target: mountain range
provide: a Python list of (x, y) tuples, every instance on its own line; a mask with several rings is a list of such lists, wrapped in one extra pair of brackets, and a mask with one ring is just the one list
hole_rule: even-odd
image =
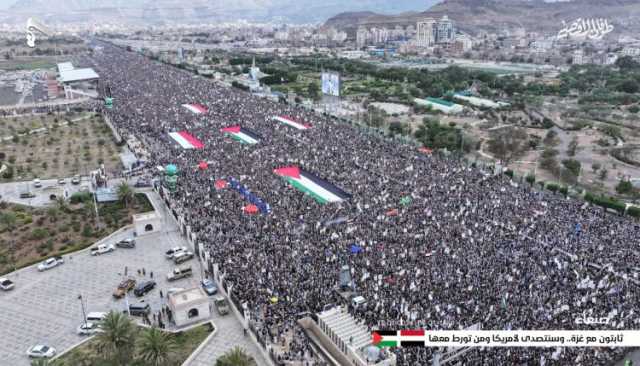
[(178, 23), (225, 22), (243, 19), (251, 21), (274, 21), (292, 23), (307, 23), (322, 22), (339, 12), (367, 10), (382, 14), (393, 14), (413, 10), (423, 10), (437, 0), (405, 0), (399, 1), (377, 0), (325, 0), (321, 1), (311, 0), (193, 0), (187, 1), (173, 0), (18, 0), (8, 9), (0, 13), (6, 17), (22, 18), (28, 16), (36, 16), (49, 23), (81, 22), (85, 21), (96, 22), (113, 20), (122, 22), (147, 24)]
[(411, 24), (415, 27), (418, 20), (429, 17), (439, 18), (445, 15), (454, 20), (458, 29), (473, 35), (483, 31), (492, 32), (507, 30), (524, 29), (529, 32), (556, 33), (563, 27), (562, 22), (570, 23), (579, 18), (606, 18), (614, 27), (614, 34), (637, 34), (640, 30), (640, 0), (573, 0), (555, 1), (533, 0), (445, 0), (422, 12), (409, 12), (393, 15), (385, 15), (374, 12), (343, 12), (329, 19), (324, 25), (342, 29), (353, 35), (359, 26), (392, 28), (397, 25), (406, 26)]

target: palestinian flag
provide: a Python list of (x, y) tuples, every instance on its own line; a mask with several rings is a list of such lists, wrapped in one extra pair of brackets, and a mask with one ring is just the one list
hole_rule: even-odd
[(275, 120), (294, 128), (298, 129), (299, 130), (305, 130), (310, 128), (313, 127), (309, 124), (297, 121), (291, 117), (289, 116), (276, 116), (272, 118), (276, 119)]
[(236, 140), (242, 143), (251, 144), (256, 144), (260, 141), (260, 137), (256, 134), (249, 130), (238, 125), (239, 126), (234, 126), (228, 127), (221, 129), (221, 133), (222, 132)]
[(182, 148), (187, 149), (202, 149), (204, 146), (202, 142), (184, 130), (179, 132), (173, 132), (169, 133), (170, 137), (174, 139)]
[(183, 104), (182, 106), (187, 109), (193, 113), (198, 114), (203, 114), (208, 112), (208, 108), (200, 104)]
[(378, 330), (372, 332), (372, 344), (380, 348), (385, 347), (425, 347), (425, 330), (403, 330), (399, 331), (391, 330)]
[(332, 184), (296, 166), (290, 166), (279, 168), (274, 170), (274, 173), (284, 178), (293, 186), (304, 193), (312, 196), (317, 201), (322, 204), (333, 202), (340, 202), (349, 198), (351, 195)]

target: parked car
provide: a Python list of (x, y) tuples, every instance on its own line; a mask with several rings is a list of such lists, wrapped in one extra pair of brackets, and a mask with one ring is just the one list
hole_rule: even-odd
[(38, 179), (34, 179), (33, 182), (33, 184), (35, 188), (39, 188), (42, 187), (42, 184), (40, 180)]
[(135, 188), (151, 187), (152, 185), (151, 180), (143, 178), (139, 178), (134, 185)]
[(137, 285), (134, 290), (134, 294), (139, 297), (143, 296), (150, 291), (156, 286), (156, 282), (152, 280), (149, 281), (143, 282), (142, 282)]
[(210, 279), (206, 279), (201, 281), (201, 285), (205, 292), (210, 296), (216, 294), (218, 291), (216, 284), (211, 280)]
[(214, 298), (214, 304), (218, 313), (221, 315), (225, 315), (228, 314), (229, 310), (228, 304), (226, 300), (223, 296), (217, 294)]
[(55, 356), (56, 352), (55, 348), (46, 345), (38, 344), (40, 345), (35, 345), (33, 346), (27, 350), (27, 354), (29, 357), (36, 358), (50, 358), (54, 356)]
[(123, 280), (118, 286), (113, 293), (113, 297), (118, 299), (124, 297), (127, 292), (128, 292), (134, 288), (136, 284), (136, 280), (131, 278), (129, 279)]
[(115, 249), (114, 245), (112, 244), (98, 244), (100, 245), (91, 248), (90, 250), (90, 254), (94, 256), (103, 254), (114, 251)]
[[(130, 304), (129, 307), (129, 314), (132, 316), (140, 316), (147, 315), (151, 312), (150, 305), (148, 304)], [(127, 312), (126, 309), (125, 312)]]
[(179, 264), (194, 258), (194, 253), (190, 251), (184, 251), (175, 255), (173, 259), (175, 264)]
[(66, 180), (64, 178), (60, 178), (59, 180), (58, 178), (58, 184), (60, 185), (64, 185), (66, 184)]
[(171, 259), (176, 255), (179, 253), (186, 251), (187, 251), (187, 248), (184, 246), (180, 247), (176, 247), (172, 248), (165, 252), (165, 255), (167, 259)]
[(64, 263), (64, 261), (62, 257), (52, 257), (40, 263), (36, 268), (40, 271), (44, 271), (55, 267)]
[(100, 323), (88, 322), (79, 325), (77, 329), (77, 334), (80, 335), (92, 335), (98, 333), (103, 332), (102, 327), (101, 329)]
[(106, 312), (89, 312), (86, 317), (86, 320), (90, 322), (100, 322), (104, 320), (106, 318), (107, 314)]
[(14, 288), (14, 283), (10, 280), (6, 278), (0, 278), (0, 289), (6, 291), (10, 290)]
[(167, 274), (167, 280), (170, 281), (174, 281), (179, 279), (188, 277), (192, 276), (192, 269), (189, 265), (188, 267), (180, 267), (176, 268), (171, 272)]
[(81, 184), (80, 183), (81, 181), (80, 176), (77, 175), (75, 176), (71, 179), (71, 183), (75, 185)]
[(34, 193), (30, 192), (22, 192), (24, 193), (20, 193), (19, 197), (22, 199), (25, 199), (37, 197), (36, 196)]
[(127, 238), (116, 243), (116, 247), (123, 248), (135, 248), (136, 241), (132, 238)]

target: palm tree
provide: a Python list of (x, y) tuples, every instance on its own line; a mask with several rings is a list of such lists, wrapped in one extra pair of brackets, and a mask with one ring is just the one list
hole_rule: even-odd
[(96, 337), (98, 353), (107, 359), (112, 360), (119, 365), (126, 365), (129, 360), (133, 350), (136, 330), (135, 325), (127, 316), (118, 312), (110, 311), (102, 322), (102, 326), (103, 332), (99, 333)]
[(217, 359), (215, 366), (256, 366), (255, 360), (251, 356), (247, 354), (245, 350), (241, 348), (236, 346), (231, 350), (226, 353), (221, 357)]
[(33, 366), (48, 366), (49, 364), (49, 360), (44, 358), (39, 358), (41, 359), (36, 359), (31, 361), (30, 365)]
[(161, 366), (170, 364), (174, 355), (173, 353), (176, 349), (176, 344), (173, 338), (167, 333), (155, 327), (153, 327), (143, 330), (138, 342), (138, 355), (140, 359), (144, 360), (146, 365)]
[(117, 192), (119, 200), (127, 207), (129, 202), (133, 199), (133, 191), (128, 184), (124, 181), (118, 186)]

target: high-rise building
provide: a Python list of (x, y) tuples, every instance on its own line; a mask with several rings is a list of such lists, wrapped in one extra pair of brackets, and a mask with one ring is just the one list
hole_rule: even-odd
[(358, 48), (360, 48), (364, 47), (367, 43), (370, 36), (369, 37), (369, 32), (366, 28), (362, 27), (359, 27), (356, 34), (356, 43)]
[(436, 43), (450, 43), (455, 41), (455, 33), (456, 35), (455, 29), (454, 22), (445, 15), (437, 22), (436, 31)]
[(433, 46), (436, 42), (436, 30), (437, 20), (432, 18), (426, 18), (421, 21), (417, 22), (417, 43), (418, 47), (429, 47)]
[(439, 20), (432, 18), (426, 18), (421, 21), (417, 22), (417, 42), (419, 47), (430, 47), (436, 44), (450, 43), (454, 42), (456, 38), (456, 34), (454, 22), (445, 15)]

